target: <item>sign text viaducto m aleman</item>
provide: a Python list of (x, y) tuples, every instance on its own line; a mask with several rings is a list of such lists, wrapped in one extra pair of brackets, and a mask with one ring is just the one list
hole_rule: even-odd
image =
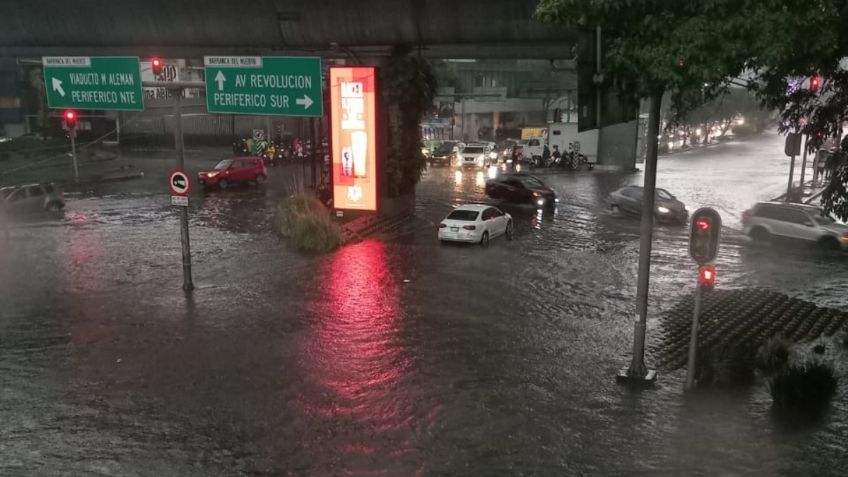
[(256, 57), (234, 56), (204, 56), (207, 109), (212, 113), (319, 117), (323, 115), (323, 102), (320, 57)]
[(144, 109), (143, 96), (138, 57), (42, 57), (45, 89), (49, 108), (60, 108), (140, 111)]

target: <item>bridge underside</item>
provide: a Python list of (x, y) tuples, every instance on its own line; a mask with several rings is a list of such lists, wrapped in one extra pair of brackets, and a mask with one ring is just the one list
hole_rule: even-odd
[(371, 57), (386, 55), (394, 45), (409, 45), (430, 58), (571, 58), (577, 39), (576, 29), (545, 24), (532, 17), (538, 0), (314, 0), (309, 2), (286, 0), (253, 0), (249, 2), (228, 0), (185, 1), (161, 0), (130, 1), (98, 0), (83, 3), (52, 0), (5, 0), (3, 7), (3, 26), (0, 30), (0, 56), (19, 57), (59, 54), (83, 55), (136, 54), (142, 56), (196, 57), (211, 54), (305, 54), (329, 57)]

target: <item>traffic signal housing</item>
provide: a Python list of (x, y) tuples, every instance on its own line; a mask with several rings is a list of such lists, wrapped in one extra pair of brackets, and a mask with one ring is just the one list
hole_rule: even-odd
[(159, 76), (161, 74), (163, 65), (161, 58), (157, 57), (153, 57), (151, 60), (151, 69), (153, 73), (155, 76)]
[(67, 129), (70, 130), (74, 130), (77, 123), (77, 115), (76, 111), (72, 110), (66, 110), (63, 114), (63, 120)]
[(690, 255), (694, 261), (700, 265), (704, 265), (713, 261), (717, 255), (719, 244), (719, 240), (721, 225), (721, 218), (717, 211), (711, 208), (708, 207), (699, 209), (693, 213), (691, 218), (690, 233)]

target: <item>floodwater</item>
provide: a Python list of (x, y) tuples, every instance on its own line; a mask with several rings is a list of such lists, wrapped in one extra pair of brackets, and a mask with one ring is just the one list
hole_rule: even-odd
[[(745, 391), (683, 394), (683, 371), (661, 369), (657, 388), (639, 392), (615, 385), (615, 373), (629, 363), (633, 328), (639, 221), (609, 213), (606, 194), (626, 183), (641, 183), (641, 174), (571, 173), (542, 176), (559, 194), (561, 203), (553, 214), (507, 205), (516, 223), (515, 241), (494, 240), (490, 247), (438, 245), (434, 225), (457, 203), (486, 200), (482, 189), (489, 172), (429, 169), (418, 189), (417, 217), (410, 233), (388, 241), (369, 240), (320, 257), (299, 255), (269, 233), (274, 204), (284, 190), (279, 169), (265, 187), (192, 194), (191, 227), (195, 291), (189, 299), (182, 293), (178, 220), (163, 189), (168, 166), (141, 158), (135, 164), (147, 173), (145, 180), (109, 185), (69, 195), (64, 218), (42, 217), (14, 223), (0, 250), (0, 475), (294, 475), (298, 476), (609, 475), (845, 475), (848, 470), (846, 349), (828, 349), (842, 381), (830, 411), (818, 424), (788, 430), (771, 416), (769, 393), (762, 382)], [(690, 209), (714, 205), (724, 218), (717, 287), (760, 286), (845, 310), (848, 260), (792, 250), (750, 247), (740, 232), (739, 215), (756, 201), (778, 196), (789, 168), (778, 136), (764, 136), (660, 159), (658, 185), (678, 196)], [(648, 335), (661, 326), (659, 316), (692, 288), (696, 270), (688, 257), (685, 227), (660, 226), (655, 233)]]

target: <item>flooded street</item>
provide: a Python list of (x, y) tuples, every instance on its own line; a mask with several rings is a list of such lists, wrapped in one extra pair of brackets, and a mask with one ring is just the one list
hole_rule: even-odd
[[(300, 255), (271, 235), (271, 219), (285, 183), (278, 168), (265, 187), (192, 194), (190, 214), (195, 292), (189, 299), (182, 293), (178, 218), (163, 187), (170, 163), (136, 161), (146, 178), (69, 194), (63, 219), (42, 218), (13, 225), (0, 256), (0, 475), (291, 475), (295, 476), (612, 475), (844, 475), (848, 468), (848, 350), (832, 349), (840, 384), (832, 408), (820, 425), (784, 430), (770, 415), (771, 397), (762, 383), (746, 391), (683, 394), (684, 370), (660, 370), (657, 388), (636, 393), (614, 383), (617, 371), (629, 363), (635, 311), (639, 219), (611, 214), (607, 194), (626, 184), (641, 184), (642, 173), (539, 173), (561, 198), (556, 211), (544, 213), (518, 206), (503, 206), (515, 219), (515, 241), (495, 239), (489, 247), (439, 245), (435, 226), (457, 203), (488, 202), (483, 190), (489, 171), (429, 168), (418, 187), (415, 232), (389, 241), (369, 240), (320, 257)], [(717, 261), (719, 288), (761, 287), (847, 311), (848, 259), (801, 250), (751, 247), (741, 232), (740, 214), (757, 201), (775, 198), (785, 190), (788, 165), (779, 136), (765, 133), (755, 138), (659, 158), (658, 185), (676, 195), (690, 210), (713, 205), (724, 217), (722, 244)], [(681, 226), (658, 226), (655, 232), (648, 340), (656, 339), (660, 315), (692, 290), (697, 270), (688, 256), (688, 230)], [(215, 160), (189, 162), (190, 173)]]

